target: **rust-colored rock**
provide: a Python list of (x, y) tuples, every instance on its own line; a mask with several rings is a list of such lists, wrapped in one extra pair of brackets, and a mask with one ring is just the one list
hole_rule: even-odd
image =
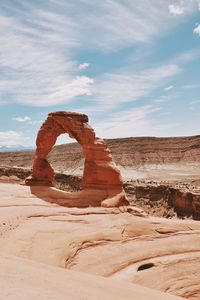
[[(92, 193), (94, 201), (93, 201), (92, 205), (96, 206), (100, 205), (108, 207), (111, 206), (120, 206), (128, 203), (124, 194), (122, 179), (119, 171), (113, 161), (112, 156), (104, 140), (97, 138), (93, 129), (89, 126), (87, 115), (73, 112), (55, 112), (53, 113), (49, 113), (48, 117), (39, 130), (36, 142), (37, 147), (34, 160), (32, 176), (27, 178), (25, 182), (28, 185), (44, 185), (51, 186), (54, 178), (54, 171), (47, 160), (47, 156), (56, 142), (57, 137), (61, 134), (66, 133), (72, 138), (76, 139), (78, 143), (82, 146), (83, 154), (85, 159), (82, 186), (82, 193), (85, 200), (87, 197), (87, 192), (89, 191), (88, 197), (91, 197), (91, 190), (96, 190), (97, 197), (95, 198), (94, 193)], [(91, 198), (89, 202), (85, 201), (81, 206), (91, 205)], [(67, 196), (64, 195), (66, 205), (68, 205)], [(72, 201), (72, 196), (70, 196), (70, 201)], [(77, 195), (75, 195), (76, 201), (77, 199)], [(79, 192), (78, 197), (81, 196)]]

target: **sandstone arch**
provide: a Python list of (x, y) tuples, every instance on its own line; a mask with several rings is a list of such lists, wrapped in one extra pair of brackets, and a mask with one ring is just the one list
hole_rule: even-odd
[(66, 133), (73, 138), (82, 146), (84, 158), (85, 158), (81, 192), (69, 194), (70, 193), (63, 192), (59, 194), (55, 193), (56, 189), (52, 189), (48, 192), (65, 199), (64, 204), (72, 206), (87, 206), (89, 205), (96, 206), (100, 205), (105, 206), (118, 206), (128, 204), (124, 193), (122, 179), (119, 171), (113, 161), (112, 156), (105, 142), (101, 139), (97, 138), (93, 129), (89, 126), (87, 115), (73, 112), (52, 112), (54, 113), (49, 113), (47, 118), (39, 130), (36, 141), (36, 147), (35, 158), (33, 164), (32, 176), (25, 181), (26, 185), (41, 186), (51, 186), (54, 178), (54, 171), (47, 160), (47, 156), (56, 142), (57, 137), (61, 134)]

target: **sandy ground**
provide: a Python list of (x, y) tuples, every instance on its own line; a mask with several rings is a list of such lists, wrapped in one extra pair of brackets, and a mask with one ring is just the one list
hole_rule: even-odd
[(126, 209), (122, 207), (118, 209), (94, 208), (80, 208), (59, 206), (50, 196), (43, 198), (44, 192), (40, 194), (32, 193), (30, 187), (13, 184), (6, 184), (0, 183), (0, 280), (0, 299), (16, 300), (33, 299), (102, 299), (137, 299), (141, 300), (166, 299), (180, 299), (172, 295), (184, 297), (190, 299), (200, 299), (200, 288), (199, 284), (200, 272), (200, 223), (192, 220), (169, 220), (152, 217), (145, 217), (138, 208)]
[(124, 179), (134, 179), (132, 180), (141, 179), (148, 179), (159, 180), (159, 181), (163, 180), (167, 180), (171, 179), (175, 180), (196, 179), (200, 178), (200, 168), (199, 164), (173, 164), (155, 165), (151, 164), (153, 165), (148, 165), (135, 168), (131, 167), (128, 167), (124, 168), (120, 166), (118, 166)]
[[(160, 180), (169, 180), (169, 178), (174, 180), (196, 179), (200, 178), (200, 167), (199, 163), (181, 164), (175, 163), (177, 164), (149, 164), (138, 166), (132, 167), (117, 165), (117, 167), (120, 171), (124, 180), (150, 179), (162, 181)], [(64, 173), (71, 175), (78, 176), (82, 176), (83, 172), (83, 168), (76, 168), (75, 170), (73, 169), (65, 170)], [(58, 172), (61, 170), (55, 168)]]

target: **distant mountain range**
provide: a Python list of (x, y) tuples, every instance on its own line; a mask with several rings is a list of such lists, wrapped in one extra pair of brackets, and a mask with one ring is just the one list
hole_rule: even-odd
[(17, 145), (13, 146), (0, 146), (0, 152), (16, 152), (31, 151), (35, 149), (32, 147), (27, 147), (20, 145)]

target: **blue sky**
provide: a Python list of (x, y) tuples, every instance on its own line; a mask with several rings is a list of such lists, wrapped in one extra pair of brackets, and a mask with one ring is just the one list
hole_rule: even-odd
[[(19, 144), (26, 146), (34, 146), (36, 133), (49, 112), (61, 110), (82, 112), (88, 114), (90, 122), (99, 137), (108, 138), (136, 136), (179, 136), (199, 134), (200, 120), (200, 0), (102, 0), (50, 0), (46, 1), (32, 0), (0, 0), (0, 146), (12, 146)], [(69, 141), (66, 137), (62, 137), (59, 142)]]

